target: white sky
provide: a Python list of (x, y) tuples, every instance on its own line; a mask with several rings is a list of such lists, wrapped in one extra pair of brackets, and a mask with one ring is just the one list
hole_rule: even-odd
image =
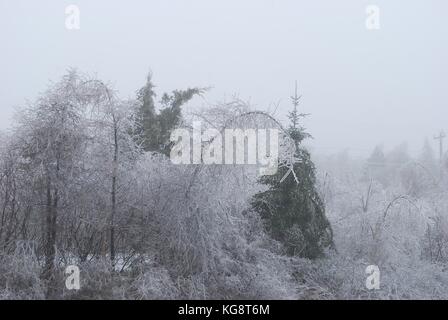
[[(302, 99), (302, 111), (312, 114), (305, 124), (314, 137), (313, 148), (320, 153), (331, 153), (347, 147), (354, 155), (369, 153), (380, 142), (388, 148), (407, 139), (411, 151), (419, 151), (423, 141), (444, 127), (448, 133), (448, 90), (447, 86), (448, 64), (448, 2), (443, 0), (400, 1), (396, 0), (312, 0), (270, 0), (195, 0), (123, 1), (88, 0), (68, 1), (42, 0), (36, 1), (0, 0), (0, 128), (8, 128), (15, 106), (23, 105), (26, 99), (33, 99), (46, 88), (49, 80), (58, 80), (68, 67), (76, 67), (81, 71), (97, 74), (101, 79), (113, 81), (123, 97), (132, 96), (144, 83), (147, 70), (152, 69), (159, 92), (194, 86), (214, 87), (207, 95), (207, 101), (215, 102), (236, 94), (264, 110), (280, 100), (278, 114), (283, 116), (290, 107), (289, 98), (294, 88), (294, 80), (298, 80)], [(80, 9), (81, 30), (70, 31), (65, 28), (65, 6), (75, 3)], [(370, 3), (380, 7), (380, 30), (370, 31), (365, 28), (366, 8)]]

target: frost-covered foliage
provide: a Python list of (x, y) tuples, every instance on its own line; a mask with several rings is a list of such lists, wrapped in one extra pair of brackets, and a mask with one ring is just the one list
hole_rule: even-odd
[(180, 166), (172, 164), (170, 160), (161, 155), (146, 154), (138, 165), (135, 174), (139, 177), (138, 194), (144, 204), (143, 210), (147, 210), (150, 214), (149, 232), (154, 238), (150, 245), (154, 253), (154, 259), (165, 267), (179, 285), (180, 294), (190, 298), (232, 298), (269, 297), (286, 298), (295, 296), (294, 286), (287, 266), (282, 266), (276, 253), (268, 249), (276, 244), (264, 234), (259, 217), (250, 211), (249, 199), (260, 187), (257, 183), (256, 168), (246, 168), (230, 165), (200, 165)]
[[(330, 255), (325, 259), (315, 263), (308, 263), (308, 267), (301, 269), (307, 264), (302, 264), (296, 269), (300, 279), (304, 279), (322, 289), (326, 296), (333, 298), (352, 299), (447, 299), (448, 278), (446, 274), (447, 234), (447, 184), (436, 165), (431, 166), (420, 159), (414, 160), (398, 153), (396, 148), (392, 153), (396, 158), (405, 159), (401, 162), (393, 161), (392, 169), (387, 159), (394, 158), (387, 154), (380, 157), (377, 148), (374, 152), (376, 159), (383, 159), (382, 165), (378, 167), (378, 163), (353, 161), (345, 153), (331, 159), (320, 159), (320, 190), (326, 203), (328, 215), (333, 227), (338, 254)], [(367, 265), (377, 265), (381, 271), (380, 290), (367, 290), (365, 285)], [(417, 176), (426, 178), (413, 180)]]
[(341, 254), (330, 253), (327, 258), (316, 261), (302, 260), (297, 262), (295, 276), (299, 284), (300, 294), (300, 299), (418, 299), (448, 299), (447, 289), (448, 281), (446, 274), (446, 267), (436, 264), (430, 264), (424, 261), (416, 261), (411, 264), (387, 264), (379, 265), (380, 271), (380, 290), (370, 290), (365, 286), (367, 275), (365, 269), (371, 262), (367, 259), (359, 259), (355, 260)]
[[(162, 299), (185, 298), (203, 299), (248, 298), (296, 298), (297, 294), (290, 264), (281, 255), (280, 246), (266, 235), (259, 217), (250, 210), (249, 199), (262, 188), (257, 182), (257, 166), (230, 165), (174, 165), (164, 153), (143, 151), (137, 143), (134, 117), (141, 107), (137, 101), (122, 101), (108, 83), (71, 71), (61, 81), (51, 85), (48, 92), (18, 115), (18, 123), (11, 135), (4, 137), (1, 152), (1, 203), (3, 210), (0, 228), (1, 265), (8, 270), (1, 275), (2, 298), (99, 299)], [(234, 102), (232, 111), (226, 106), (218, 106), (191, 116), (208, 118), (207, 124), (218, 128), (273, 124), (280, 125), (274, 118), (264, 113), (250, 110), (240, 102)], [(74, 264), (80, 267), (82, 289), (73, 291), (65, 289), (64, 267)], [(25, 250), (18, 244), (31, 242), (34, 246)], [(181, 125), (190, 126), (188, 115)]]
[[(176, 106), (175, 118), (157, 140), (157, 148), (145, 146), (141, 125), (142, 97), (124, 101), (109, 84), (72, 70), (36, 101), (20, 112), (13, 130), (0, 138), (0, 299), (368, 299), (447, 298), (448, 279), (446, 269), (448, 256), (447, 181), (432, 157), (424, 156), (416, 159), (406, 156), (403, 146), (386, 155), (379, 147), (367, 161), (352, 162), (346, 153), (317, 164), (317, 180), (310, 180), (332, 227), (336, 251), (327, 251), (320, 259), (308, 260), (295, 255), (285, 256), (285, 245), (272, 239), (262, 218), (250, 205), (255, 194), (266, 191), (267, 186), (260, 183), (258, 165), (174, 165), (167, 156), (167, 133), (174, 123), (189, 128), (195, 120), (201, 120), (205, 128), (278, 128), (283, 130), (280, 122), (270, 114), (256, 110), (238, 100), (193, 112), (178, 108), (200, 91), (176, 91), (164, 98), (166, 107)], [(280, 134), (279, 167), (284, 171), (297, 161), (294, 142), (288, 135)], [(381, 269), (381, 290), (367, 290), (365, 268), (373, 263)], [(65, 285), (65, 267), (76, 264), (80, 270), (80, 290), (68, 290)], [(294, 237), (295, 244), (300, 244), (301, 237)], [(163, 116), (170, 118), (170, 112), (166, 111)], [(148, 114), (143, 122), (151, 120)], [(158, 129), (149, 125), (149, 131)]]
[(45, 283), (40, 278), (40, 272), (41, 270), (38, 259), (35, 253), (32, 243), (24, 242), (17, 242), (15, 251), (10, 254), (4, 254), (0, 255), (0, 299), (4, 300), (29, 299), (45, 299)]

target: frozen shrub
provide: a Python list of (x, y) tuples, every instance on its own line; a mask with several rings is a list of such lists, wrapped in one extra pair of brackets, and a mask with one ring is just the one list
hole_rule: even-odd
[(131, 282), (129, 290), (131, 294), (131, 298), (139, 300), (144, 299), (175, 299), (179, 298), (179, 291), (168, 274), (167, 270), (162, 268), (152, 267), (150, 268), (145, 268), (144, 272), (136, 276)]
[(44, 299), (46, 287), (40, 277), (41, 273), (41, 269), (33, 248), (32, 244), (28, 242), (17, 242), (15, 252), (9, 255), (0, 255), (0, 299)]
[(115, 299), (120, 298), (114, 295), (114, 280), (111, 270), (110, 259), (95, 259), (83, 263), (79, 266), (80, 270), (80, 290), (64, 290), (65, 297), (69, 299), (96, 299), (100, 300), (105, 299)]

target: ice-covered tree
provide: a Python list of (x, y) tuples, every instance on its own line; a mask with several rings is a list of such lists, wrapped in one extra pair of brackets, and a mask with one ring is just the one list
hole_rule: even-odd
[(142, 88), (138, 90), (137, 95), (138, 106), (135, 115), (135, 119), (136, 125), (134, 131), (135, 138), (145, 151), (154, 151), (169, 154), (170, 146), (170, 141), (169, 139), (171, 131), (178, 125), (181, 119), (181, 107), (193, 98), (194, 96), (202, 93), (204, 89), (196, 88), (189, 88), (185, 90), (175, 90), (171, 93), (163, 93), (160, 103), (160, 111), (157, 113), (155, 100), (156, 94), (154, 90), (154, 86), (151, 73), (148, 73), (146, 84)]
[[(43, 234), (42, 238), (43, 250), (45, 258), (43, 277), (51, 281), (54, 274), (57, 236), (58, 237), (61, 209), (72, 204), (71, 189), (84, 169), (82, 165), (82, 159), (85, 149), (87, 137), (85, 124), (83, 116), (84, 107), (90, 97), (82, 94), (83, 79), (72, 69), (62, 80), (52, 85), (46, 93), (27, 109), (23, 111), (19, 119), (19, 124), (16, 129), (16, 134), (22, 161), (21, 169), (26, 171), (31, 176), (32, 190), (36, 195), (37, 203), (31, 208), (41, 216)], [(47, 295), (51, 296), (51, 285)]]
[(289, 113), (290, 125), (287, 132), (295, 143), (296, 149), (294, 156), (295, 160), (291, 166), (281, 166), (275, 175), (261, 177), (260, 182), (268, 187), (268, 190), (259, 193), (254, 196), (252, 203), (254, 210), (260, 214), (265, 223), (267, 229), (273, 238), (283, 243), (288, 254), (309, 258), (316, 258), (324, 254), (324, 249), (333, 246), (331, 225), (325, 215), (325, 209), (316, 188), (315, 168), (309, 152), (300, 144), (309, 135), (299, 123), (300, 119), (306, 115), (298, 113), (299, 98), (296, 93), (292, 98), (293, 110)]

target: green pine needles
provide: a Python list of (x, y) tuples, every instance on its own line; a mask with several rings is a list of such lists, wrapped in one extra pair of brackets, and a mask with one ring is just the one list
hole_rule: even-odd
[(325, 215), (325, 207), (316, 189), (315, 167), (308, 151), (300, 146), (301, 142), (310, 136), (299, 124), (299, 119), (307, 115), (298, 113), (298, 106), (300, 98), (297, 94), (297, 83), (296, 90), (292, 100), (294, 108), (289, 114), (291, 124), (287, 131), (296, 144), (296, 152), (295, 156), (297, 160), (293, 165), (294, 174), (287, 174), (290, 169), (286, 167), (280, 167), (275, 175), (261, 177), (260, 182), (268, 186), (268, 190), (256, 194), (252, 201), (252, 206), (260, 215), (264, 221), (267, 230), (273, 238), (281, 242), (284, 246), (288, 255), (293, 255), (313, 259), (323, 255), (325, 248), (333, 248), (332, 230), (329, 222)]

